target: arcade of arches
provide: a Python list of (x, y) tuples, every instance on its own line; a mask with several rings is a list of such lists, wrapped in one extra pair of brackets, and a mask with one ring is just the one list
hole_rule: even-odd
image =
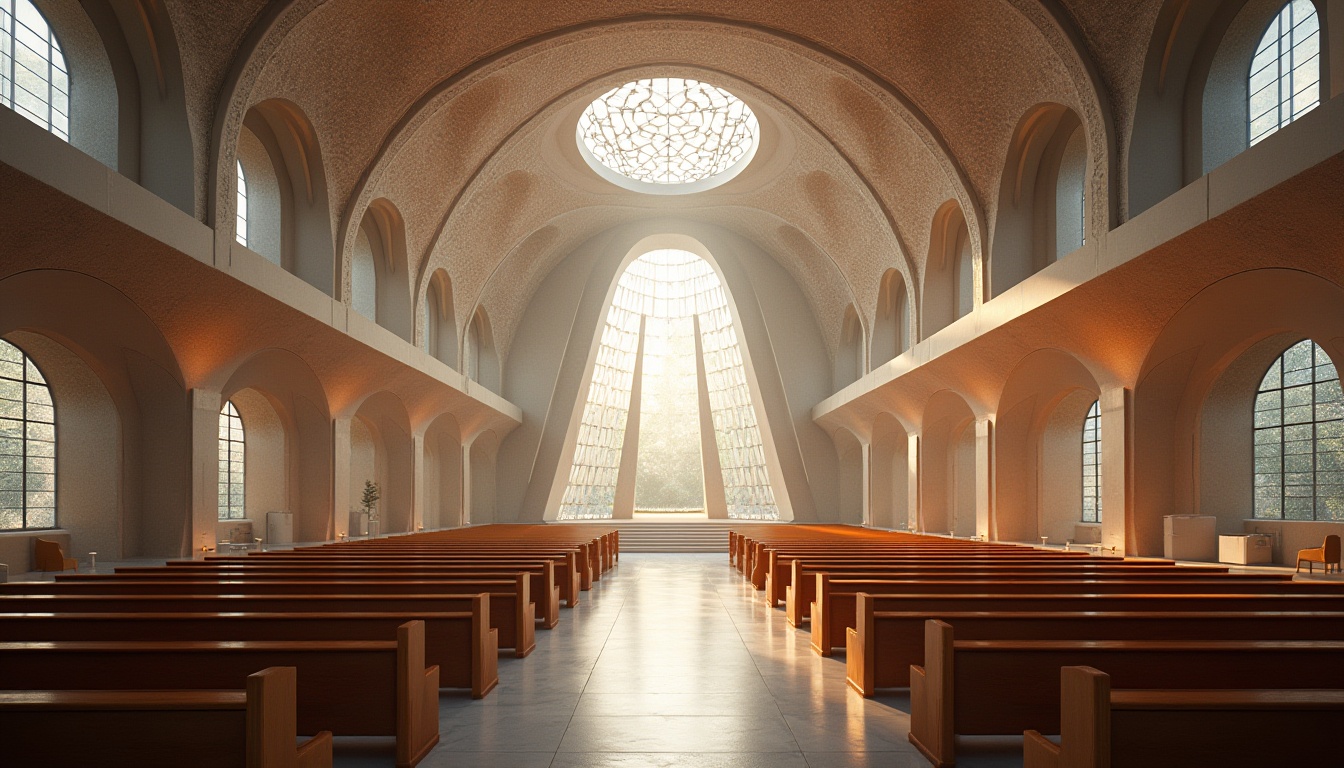
[(1125, 554), (1161, 555), (1164, 515), (1215, 515), (1220, 533), (1273, 532), (1279, 562), (1344, 526), (1344, 404), (1336, 371), (1344, 350), (1344, 7), (1336, 0), (999, 0), (820, 4), (789, 1), (506, 3), (0, 0), (0, 562), (25, 572), (36, 535), (109, 558), (178, 557), (265, 525), (267, 512), (291, 512), (294, 541), (328, 541), (369, 531), (360, 496), (367, 480), (381, 486), (382, 533), (624, 514), (637, 507), (692, 509), (700, 515), (861, 524), (1015, 542), (1091, 541)]

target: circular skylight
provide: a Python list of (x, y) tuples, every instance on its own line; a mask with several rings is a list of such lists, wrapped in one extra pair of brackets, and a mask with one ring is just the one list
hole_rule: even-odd
[(726, 90), (700, 81), (681, 78), (641, 79), (612, 89), (591, 103), (579, 118), (578, 133), (580, 152), (599, 175), (621, 186), (639, 191), (666, 194), (686, 193), (712, 188), (732, 178), (750, 161), (756, 150), (759, 124), (750, 107)]

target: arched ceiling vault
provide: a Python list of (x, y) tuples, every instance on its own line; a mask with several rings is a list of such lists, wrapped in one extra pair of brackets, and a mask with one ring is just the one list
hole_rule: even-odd
[[(962, 204), (979, 254), (997, 203), (1000, 174), (1014, 127), (1028, 107), (1045, 101), (1068, 105), (1084, 118), (1091, 146), (1113, 146), (1106, 72), (1082, 48), (1096, 38), (1086, 26), (1088, 0), (877, 0), (848, 2), (843, 10), (802, 0), (742, 0), (729, 6), (706, 0), (666, 0), (651, 14), (645, 4), (604, 0), (538, 4), (517, 0), (489, 4), (297, 0), (266, 5), (239, 0), (227, 14), (233, 27), (249, 19), (231, 67), (216, 89), (210, 189), (213, 220), (229, 220), (232, 147), (247, 106), (268, 98), (286, 98), (302, 106), (319, 135), (339, 246), (345, 254), (368, 201), (386, 196), (404, 216), (413, 276), (448, 267), (460, 315), (483, 303), (504, 337), (531, 290), (571, 245), (612, 224), (667, 211), (721, 222), (761, 245), (804, 282), (825, 333), (838, 334), (837, 315), (851, 301), (871, 323), (882, 273), (896, 266), (917, 298), (934, 210), (949, 198)], [(641, 200), (633, 193), (594, 187), (565, 162), (554, 142), (556, 122), (629, 73), (659, 66), (715, 73), (719, 82), (769, 112), (793, 154), (766, 178), (741, 178), (693, 201)], [(201, 11), (183, 23), (200, 27)]]

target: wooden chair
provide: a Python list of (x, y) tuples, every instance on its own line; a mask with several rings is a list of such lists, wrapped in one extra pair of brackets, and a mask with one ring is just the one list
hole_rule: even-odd
[(1317, 548), (1300, 550), (1297, 557), (1297, 565), (1296, 570), (1300, 572), (1300, 567), (1303, 562), (1308, 563), (1309, 573), (1313, 572), (1313, 563), (1322, 563), (1327, 574), (1332, 571), (1341, 571), (1341, 536), (1334, 534), (1326, 535), (1324, 544)]
[(45, 572), (71, 570), (77, 570), (77, 559), (65, 557), (59, 543), (38, 538), (35, 542), (35, 562), (36, 570)]

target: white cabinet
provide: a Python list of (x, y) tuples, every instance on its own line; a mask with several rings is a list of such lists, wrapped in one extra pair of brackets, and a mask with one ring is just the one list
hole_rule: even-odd
[(1219, 551), (1218, 562), (1230, 564), (1265, 564), (1273, 562), (1273, 537), (1265, 534), (1244, 534), (1240, 535), (1222, 535), (1218, 537)]
[(1169, 559), (1202, 562), (1216, 562), (1217, 549), (1216, 532), (1217, 517), (1211, 516), (1182, 515), (1164, 516), (1164, 556)]
[(293, 545), (293, 514), (289, 512), (278, 512), (274, 511), (267, 513), (267, 535), (266, 542), (268, 546)]

